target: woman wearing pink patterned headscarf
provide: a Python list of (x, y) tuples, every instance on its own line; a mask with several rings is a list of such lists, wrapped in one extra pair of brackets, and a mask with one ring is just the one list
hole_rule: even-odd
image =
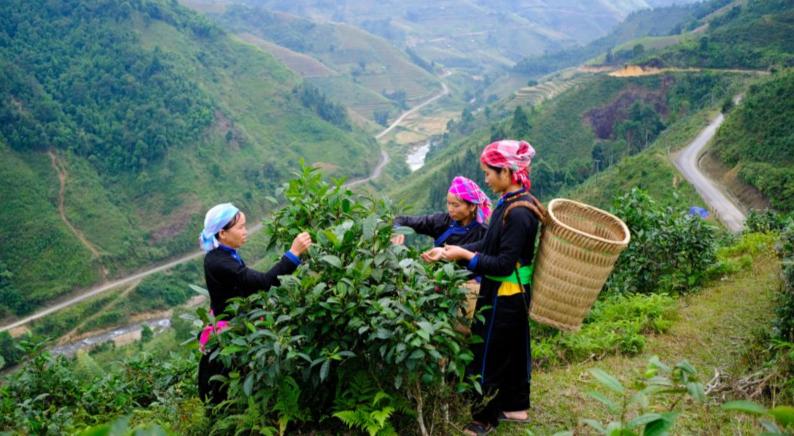
[[(447, 212), (438, 212), (434, 214), (414, 217), (408, 216), (397, 217), (394, 222), (395, 227), (410, 227), (417, 233), (430, 236), (435, 240), (434, 245), (438, 247), (448, 244), (458, 245), (477, 241), (483, 237), (487, 228), (487, 221), (491, 213), (491, 202), (474, 181), (458, 175), (453, 181), (448, 191), (447, 198)], [(397, 235), (392, 241), (401, 245), (404, 241), (404, 235)]]

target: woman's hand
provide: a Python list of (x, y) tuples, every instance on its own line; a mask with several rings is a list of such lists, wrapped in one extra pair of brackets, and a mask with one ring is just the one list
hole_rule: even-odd
[(437, 247), (432, 249), (421, 254), (421, 258), (428, 262), (435, 262), (439, 260), (443, 257), (443, 248)]
[(391, 242), (396, 245), (403, 245), (405, 240), (405, 235), (403, 234), (398, 234), (391, 239)]
[(307, 232), (303, 232), (295, 238), (289, 251), (294, 255), (298, 257), (301, 255), (311, 247), (312, 243), (311, 237)]
[(470, 260), (474, 257), (475, 253), (457, 246), (444, 246), (442, 255), (444, 259), (451, 261), (466, 260)]

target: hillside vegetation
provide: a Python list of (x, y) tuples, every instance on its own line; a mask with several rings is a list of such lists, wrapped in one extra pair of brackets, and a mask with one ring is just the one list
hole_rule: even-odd
[(696, 22), (689, 23), (689, 27), (699, 28), (701, 37), (685, 40), (682, 43), (637, 60), (637, 64), (658, 67), (681, 67), (765, 69), (772, 67), (786, 67), (794, 65), (794, 6), (791, 2), (772, 0), (751, 0), (744, 2), (733, 2)]
[(553, 1), (452, 1), (448, 0), (384, 2), (369, 0), (357, 2), (331, 2), (316, 0), (298, 2), (287, 0), (257, 0), (245, 4), (253, 4), (319, 21), (329, 21), (349, 23), (370, 33), (384, 37), (400, 47), (411, 47), (422, 59), (449, 68), (462, 68), (474, 74), (497, 71), (529, 56), (554, 51), (603, 36), (631, 12), (648, 7), (670, 5), (665, 1), (645, 1), (641, 0), (586, 2), (578, 0)]
[(716, 135), (714, 146), (715, 155), (730, 167), (738, 168), (738, 176), (742, 181), (758, 188), (763, 195), (769, 199), (773, 208), (786, 212), (794, 212), (794, 122), (794, 70), (789, 69), (780, 72), (761, 82), (750, 86), (741, 103), (729, 113), (725, 122)]
[(482, 173), (479, 167), (479, 155), (485, 145), (494, 140), (509, 138), (527, 139), (537, 151), (532, 166), (533, 191), (544, 201), (556, 195), (564, 188), (573, 188), (592, 176), (597, 169), (602, 171), (628, 156), (637, 154), (648, 148), (663, 131), (678, 120), (711, 104), (713, 99), (718, 103), (736, 76), (729, 74), (702, 74), (675, 73), (662, 75), (628, 78), (620, 78), (601, 75), (582, 82), (536, 108), (517, 107), (506, 120), (492, 121), (488, 127), (477, 130), (467, 137), (451, 144), (447, 148), (432, 150), (433, 157), (402, 186), (395, 188), (395, 197), (407, 200), (419, 213), (442, 208), (447, 185), (454, 176), (463, 175), (481, 182)]
[[(276, 45), (275, 49), (262, 45), (329, 95), (333, 99), (347, 106), (365, 119), (375, 122), (374, 112), (385, 112), (393, 116), (440, 90), (440, 83), (432, 74), (432, 68), (428, 65), (429, 72), (413, 62), (409, 56), (379, 36), (375, 36), (349, 25), (330, 23), (315, 23), (299, 17), (238, 5), (226, 7), (224, 13), (209, 15), (231, 32), (248, 34)], [(296, 64), (295, 59), (302, 54), (310, 56), (319, 61), (320, 65)], [(317, 74), (321, 66), (332, 71)]]
[[(2, 2), (0, 8), (0, 153), (7, 164), (0, 171), (1, 200), (0, 238), (14, 242), (0, 254), (13, 288), (28, 300), (30, 309), (72, 290), (193, 248), (205, 209), (220, 201), (234, 201), (255, 220), (268, 208), (264, 200), (302, 157), (327, 168), (332, 176), (365, 175), (378, 158), (378, 147), (369, 136), (355, 129), (322, 94), (302, 91), (301, 79), (267, 53), (230, 36), (202, 16), (166, 0), (105, 0), (98, 2)], [(14, 311), (0, 301), (0, 317)]]

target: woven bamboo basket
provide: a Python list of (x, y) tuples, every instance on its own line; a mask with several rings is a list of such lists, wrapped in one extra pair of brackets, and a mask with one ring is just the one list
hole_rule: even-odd
[(578, 331), (584, 319), (604, 285), (620, 254), (628, 245), (631, 236), (627, 227), (618, 217), (594, 207), (566, 199), (554, 199), (549, 203), (547, 216), (541, 232), (541, 240), (536, 257), (532, 281), (532, 293), (530, 307), (530, 317), (536, 321), (566, 331)]

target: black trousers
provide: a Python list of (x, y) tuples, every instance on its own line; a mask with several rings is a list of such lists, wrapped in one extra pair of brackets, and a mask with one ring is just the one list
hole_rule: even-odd
[[(526, 295), (522, 293), (494, 298), (489, 301), (482, 301), (481, 305), (493, 305), (492, 309), (483, 312), (485, 323), (476, 323), (472, 327), (472, 333), (480, 336), (484, 342), (473, 345), (474, 359), (467, 369), (469, 375), (479, 375), (484, 395), (475, 394), (472, 412), (473, 420), (495, 426), (498, 426), (498, 415), (500, 411), (516, 411), (525, 410), (530, 407), (529, 393), (530, 395), (531, 360)], [(483, 409), (482, 403), (485, 399), (496, 395)]]
[(226, 400), (227, 396), (227, 389), (222, 382), (215, 380), (209, 380), (216, 375), (228, 375), (229, 371), (219, 359), (210, 360), (211, 351), (203, 354), (199, 364), (198, 379), (199, 397), (206, 404), (211, 404), (216, 405)]

